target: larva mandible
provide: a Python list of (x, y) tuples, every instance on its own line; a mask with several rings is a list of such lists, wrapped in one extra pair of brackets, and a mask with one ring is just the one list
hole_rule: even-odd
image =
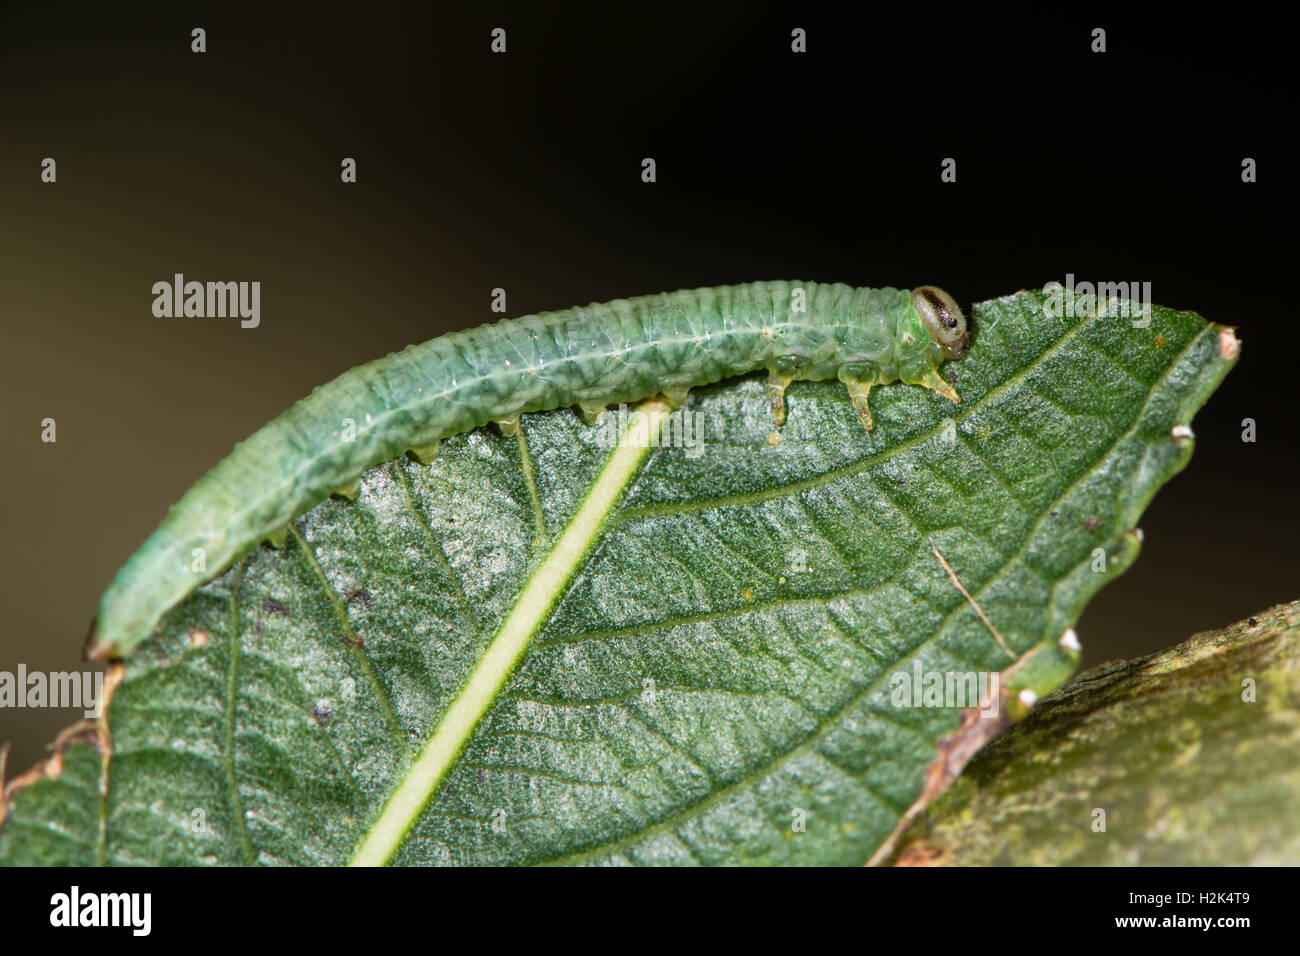
[[(363, 471), (409, 451), (426, 460), (442, 439), (495, 421), (510, 432), (522, 414), (578, 405), (589, 419), (606, 405), (637, 401), (659, 393), (680, 404), (689, 389), (766, 367), (772, 411), (778, 425), (785, 421), (785, 387), (797, 380), (841, 379), (868, 430), (872, 425), (867, 399), (871, 386), (899, 381), (922, 385), (958, 402), (958, 395), (937, 373), (942, 362), (962, 356), (968, 344), (967, 321), (950, 295), (930, 285), (908, 290), (777, 281), (678, 291), (519, 317), (439, 337), (355, 368), (320, 387), (245, 440), (188, 491), (117, 574), (103, 596), (86, 647), (92, 659), (125, 655), (153, 632), (165, 612), (263, 540), (281, 543), (289, 521), (335, 492), (353, 497)], [(354, 441), (340, 441), (340, 423), (347, 418), (356, 422)], [(192, 554), (203, 554), (205, 571), (191, 570)]]

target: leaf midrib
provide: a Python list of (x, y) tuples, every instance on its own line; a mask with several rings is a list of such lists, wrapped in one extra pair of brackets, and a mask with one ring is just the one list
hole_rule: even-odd
[(458, 757), (486, 712), (498, 698), (502, 687), (567, 587), (568, 582), (603, 535), (608, 519), (656, 442), (659, 431), (671, 408), (663, 402), (651, 400), (641, 406), (547, 556), (537, 565), (517, 597), (513, 607), (432, 732), (416, 760), (393, 787), (379, 815), (363, 833), (351, 861), (353, 865), (384, 865), (394, 856)]

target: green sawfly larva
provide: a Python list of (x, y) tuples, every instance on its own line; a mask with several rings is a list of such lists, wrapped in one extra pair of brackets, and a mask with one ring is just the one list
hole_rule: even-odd
[[(678, 291), (526, 316), (445, 335), (357, 367), (317, 389), (241, 443), (182, 497), (155, 531), (121, 569), (104, 594), (88, 640), (88, 657), (124, 656), (154, 631), (163, 615), (201, 585), (264, 540), (281, 542), (289, 521), (336, 492), (353, 497), (364, 470), (409, 452), (426, 461), (441, 439), (495, 422), (508, 432), (517, 427), (520, 415), (577, 405), (590, 420), (606, 406), (663, 395), (680, 405), (691, 388), (767, 368), (772, 412), (778, 426), (785, 421), (785, 388), (796, 380), (840, 379), (867, 429), (872, 427), (867, 395), (873, 386), (897, 381), (925, 386), (957, 402), (960, 397), (937, 372), (943, 361), (962, 357), (969, 341), (966, 320), (952, 297), (931, 285), (909, 290), (775, 281)], [(340, 421), (355, 421), (353, 441), (340, 440)], [(193, 572), (190, 561), (197, 550), (211, 571)]]

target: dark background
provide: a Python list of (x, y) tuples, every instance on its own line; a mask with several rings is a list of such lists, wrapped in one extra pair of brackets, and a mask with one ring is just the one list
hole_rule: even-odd
[[(479, 4), (472, 12), (366, 3), (353, 7), (119, 6), (55, 13), (31, 4), (5, 12), (0, 32), (0, 377), (5, 413), (0, 418), (0, 670), (74, 670), (100, 591), (178, 497), (237, 442), (313, 388), (356, 364), (442, 333), (492, 320), (490, 290), (505, 287), (510, 315), (679, 288), (779, 278), (900, 286), (938, 283), (966, 304), (1054, 280), (1151, 281), (1154, 301), (1240, 327), (1244, 358), (1194, 423), (1199, 443), (1191, 466), (1158, 496), (1142, 521), (1147, 545), (1135, 568), (1095, 599), (1079, 625), (1087, 663), (1154, 650), (1299, 595), (1295, 538), (1296, 163), (1283, 137), (1296, 120), (1285, 27), (1258, 14), (1145, 23), (1098, 8), (1088, 16), (1041, 12), (1013, 21), (913, 4), (861, 20), (805, 4), (519, 11)], [(262, 281), (262, 326), (243, 330), (235, 319), (155, 319), (151, 285), (178, 272), (192, 279)], [(14, 741), (10, 774), (31, 765), (54, 732), (80, 715), (64, 711), (1, 710), (0, 738)], [(339, 183), (342, 157), (358, 159), (358, 184)], [(1092, 27), (1107, 28), (1109, 53), (1089, 53)], [(489, 53), (489, 31), (507, 28), (508, 54)], [(808, 30), (809, 53), (790, 54), (790, 29)], [(958, 183), (940, 183), (939, 161), (957, 158)], [(207, 29), (208, 53), (190, 53), (192, 27)], [(40, 183), (40, 161), (57, 159), (58, 184)], [(40, 442), (42, 418), (57, 419), (58, 443)], [(640, 182), (644, 156), (657, 159), (658, 183)], [(1240, 182), (1245, 156), (1257, 159), (1259, 183)], [(1258, 422), (1257, 443), (1240, 441), (1244, 417)]]

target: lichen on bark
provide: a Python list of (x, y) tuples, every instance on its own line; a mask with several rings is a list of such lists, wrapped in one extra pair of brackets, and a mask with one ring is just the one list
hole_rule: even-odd
[(1030, 716), (976, 755), (960, 778), (905, 833), (892, 860), (897, 865), (1300, 865), (1300, 602), (1277, 606), (1222, 630), (1203, 633), (1169, 650), (1133, 660), (1105, 664), (1079, 676), (1039, 703)]

